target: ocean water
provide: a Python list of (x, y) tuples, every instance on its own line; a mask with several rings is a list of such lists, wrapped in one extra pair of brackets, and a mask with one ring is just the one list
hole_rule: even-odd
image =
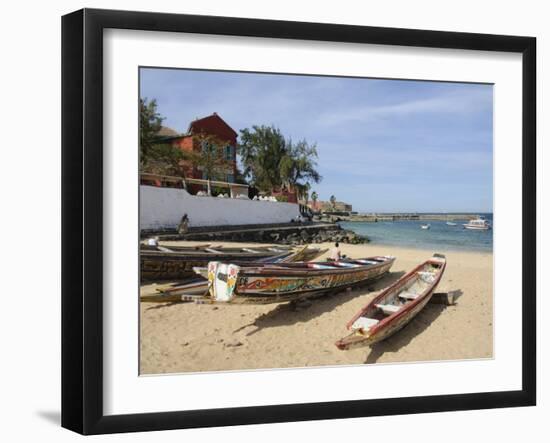
[[(466, 250), (492, 252), (493, 248), (493, 230), (479, 231), (465, 229), (462, 225), (468, 220), (452, 220), (458, 225), (454, 226), (447, 225), (445, 221), (406, 221), (384, 222), (340, 222), (341, 228), (352, 230), (358, 234), (367, 236), (373, 244), (400, 246), (431, 250), (435, 252), (447, 250)], [(493, 227), (493, 214), (483, 214), (489, 222)], [(430, 229), (424, 231), (420, 226), (427, 223), (431, 225)]]

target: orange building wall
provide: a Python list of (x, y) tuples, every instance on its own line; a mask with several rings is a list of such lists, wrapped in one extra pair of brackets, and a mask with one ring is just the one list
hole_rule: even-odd
[[(185, 152), (199, 152), (201, 148), (195, 140), (194, 142), (193, 136), (186, 136), (182, 137), (175, 138), (171, 140), (172, 146), (178, 147), (180, 149)], [(184, 168), (186, 176), (190, 178), (202, 179), (202, 172), (198, 168), (194, 167), (188, 161), (183, 161), (182, 165)], [(233, 153), (234, 151), (233, 160), (228, 161), (231, 163), (233, 177), (236, 177), (237, 170), (236, 153), (236, 140), (233, 144), (228, 141), (226, 142), (233, 147)]]

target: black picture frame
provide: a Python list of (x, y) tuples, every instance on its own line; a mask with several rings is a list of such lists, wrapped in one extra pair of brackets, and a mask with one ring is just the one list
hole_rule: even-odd
[[(62, 20), (62, 426), (83, 434), (95, 434), (342, 418), (525, 406), (536, 404), (536, 38), (526, 37), (432, 31), (190, 15), (84, 9), (64, 16)], [(103, 31), (109, 28), (321, 41), (510, 52), (522, 54), (523, 83), (522, 112), (523, 229), (522, 238), (522, 390), (512, 391), (312, 403), (106, 416), (103, 411), (103, 340), (102, 336), (103, 196), (103, 110)]]

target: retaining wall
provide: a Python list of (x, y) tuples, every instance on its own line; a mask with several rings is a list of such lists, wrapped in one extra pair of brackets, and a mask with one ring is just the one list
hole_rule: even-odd
[(259, 201), (191, 195), (185, 189), (168, 188), (140, 185), (140, 229), (157, 230), (176, 228), (184, 214), (188, 215), (190, 227), (210, 226), (285, 223), (300, 215), (298, 204), (281, 202)]

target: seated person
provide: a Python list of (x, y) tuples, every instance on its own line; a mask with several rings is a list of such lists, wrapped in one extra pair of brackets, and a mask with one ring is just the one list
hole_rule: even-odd
[(346, 258), (346, 255), (342, 255), (340, 250), (339, 247), (339, 243), (337, 242), (336, 241), (335, 246), (331, 251), (328, 261), (338, 261), (344, 259), (342, 258)]

